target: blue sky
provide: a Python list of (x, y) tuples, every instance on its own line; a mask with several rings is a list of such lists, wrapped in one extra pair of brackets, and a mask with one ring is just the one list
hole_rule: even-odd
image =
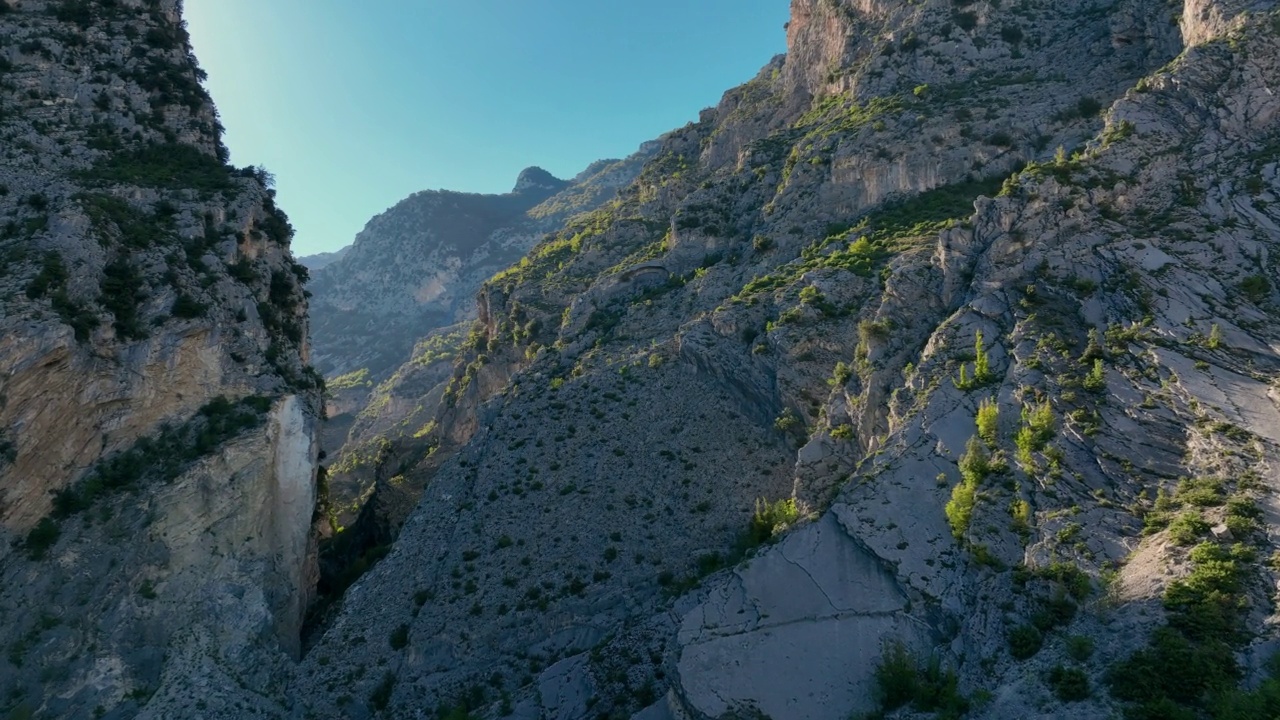
[(198, 57), (209, 74), (208, 87), (219, 108), (235, 165), (265, 165), (276, 175), (280, 201), (298, 229), (294, 251), (301, 255), (333, 250), (350, 243), (368, 219), (417, 190), (442, 188), (487, 193), (510, 191), (520, 170), (534, 164), (568, 178), (596, 159), (626, 156), (643, 142), (695, 119), (699, 110), (716, 103), (724, 91), (751, 78), (774, 55), (784, 51), (789, 0), (543, 0), (368, 0), (186, 0), (186, 15)]

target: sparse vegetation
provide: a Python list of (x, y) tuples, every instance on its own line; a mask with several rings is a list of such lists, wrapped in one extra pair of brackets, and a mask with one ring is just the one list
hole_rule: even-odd
[(757, 545), (767, 542), (780, 532), (795, 523), (799, 518), (799, 508), (794, 498), (787, 498), (770, 502), (764, 499), (757, 499), (756, 504), (749, 531), (749, 539), (753, 544)]
[(879, 714), (871, 717), (882, 717), (888, 713), (908, 705), (918, 712), (934, 712), (938, 718), (960, 718), (969, 710), (969, 701), (958, 690), (958, 679), (954, 671), (943, 667), (937, 656), (932, 656), (922, 663), (917, 661), (901, 642), (887, 643), (874, 671)]
[(248, 429), (260, 426), (272, 404), (271, 398), (249, 397), (236, 403), (220, 397), (205, 405), (190, 421), (178, 427), (165, 426), (154, 436), (141, 438), (128, 450), (102, 461), (79, 482), (58, 492), (54, 499), (54, 519), (63, 519), (91, 508), (98, 499), (110, 493), (132, 487), (147, 478), (166, 483), (179, 476), (189, 463), (215, 450), (224, 442)]
[(944, 509), (954, 538), (961, 539), (967, 534), (977, 502), (977, 496), (980, 485), (991, 471), (989, 455), (976, 435), (969, 440), (965, 452), (959, 460), (959, 467), (962, 479), (953, 489), (951, 498)]

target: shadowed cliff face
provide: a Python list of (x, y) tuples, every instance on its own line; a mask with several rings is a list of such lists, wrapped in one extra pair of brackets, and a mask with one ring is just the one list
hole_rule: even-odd
[(288, 252), (292, 231), (261, 171), (228, 167), (215, 111), (202, 86), (176, 1), (40, 2), (5, 3), (0, 14), (0, 261), (0, 537), (0, 603), (4, 712), (50, 717), (133, 716), (168, 679), (188, 633), (214, 638), (204, 659), (216, 663), (250, 649), (297, 650), (299, 626), (315, 582), (313, 512), (319, 377), (308, 366), (305, 271)]

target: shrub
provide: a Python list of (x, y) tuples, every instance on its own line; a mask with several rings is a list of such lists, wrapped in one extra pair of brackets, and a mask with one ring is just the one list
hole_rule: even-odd
[(113, 324), (117, 333), (122, 339), (129, 340), (144, 339), (148, 334), (139, 311), (140, 304), (145, 300), (144, 283), (141, 276), (124, 255), (106, 265), (100, 287), (102, 304), (114, 317)]
[(1023, 40), (1024, 34), (1020, 27), (1013, 25), (1007, 25), (1002, 27), (1000, 33), (1001, 37), (1006, 43), (1013, 44), (1018, 44)]
[(841, 361), (836, 364), (831, 382), (834, 387), (845, 387), (853, 375), (853, 369), (848, 365)]
[(1271, 292), (1271, 284), (1265, 276), (1261, 275), (1254, 275), (1244, 278), (1241, 282), (1240, 287), (1242, 292), (1255, 304), (1260, 303), (1267, 299)]
[(973, 377), (969, 378), (965, 363), (960, 364), (960, 377), (955, 386), (961, 390), (972, 390), (989, 384), (996, 379), (990, 368), (989, 356), (984, 347), (984, 337), (982, 331), (978, 330), (975, 334), (975, 345), (974, 350), (975, 356)]
[(141, 438), (128, 450), (102, 461), (76, 485), (65, 488), (54, 496), (54, 518), (65, 518), (90, 508), (97, 499), (106, 494), (128, 488), (147, 476), (166, 483), (177, 478), (189, 463), (213, 451), (224, 442), (247, 429), (260, 426), (272, 404), (271, 398), (249, 397), (236, 404), (224, 398), (218, 398), (205, 405), (194, 417), (181, 427), (164, 427), (154, 436)]
[(1095, 643), (1093, 639), (1089, 636), (1077, 635), (1073, 635), (1066, 638), (1066, 648), (1068, 656), (1079, 662), (1085, 662), (1093, 655)]
[(370, 705), (374, 710), (379, 711), (385, 710), (389, 704), (395, 684), (396, 679), (394, 674), (390, 671), (386, 671), (381, 681), (372, 692), (369, 698)]
[(1094, 359), (1092, 368), (1083, 380), (1082, 384), (1085, 389), (1091, 392), (1100, 393), (1106, 389), (1105, 369), (1102, 359)]
[(909, 703), (916, 695), (918, 687), (918, 673), (915, 662), (904, 645), (899, 642), (888, 645), (874, 669), (874, 674), (877, 690), (877, 697), (881, 708), (887, 711), (896, 709)]
[(937, 713), (939, 717), (950, 718), (960, 717), (969, 710), (969, 700), (959, 693), (957, 676), (951, 669), (944, 669), (936, 656), (931, 656), (924, 664), (919, 664), (900, 641), (886, 644), (883, 654), (874, 669), (877, 701), (882, 715), (911, 703), (916, 711)]
[(1197, 717), (1192, 709), (1211, 697), (1234, 697), (1235, 684), (1240, 674), (1233, 647), (1245, 638), (1242, 626), (1244, 606), (1240, 593), (1246, 567), (1254, 558), (1253, 552), (1242, 544), (1229, 548), (1212, 543), (1203, 543), (1191, 551), (1192, 571), (1188, 576), (1170, 584), (1165, 593), (1164, 604), (1168, 614), (1168, 625), (1155, 630), (1148, 646), (1115, 665), (1107, 675), (1113, 696), (1135, 704), (1129, 715), (1135, 717)]
[(976, 422), (979, 436), (991, 447), (995, 447), (998, 440), (998, 426), (999, 408), (993, 399), (983, 399), (979, 406), (976, 418)]
[(962, 478), (961, 482), (953, 489), (951, 497), (945, 508), (945, 513), (955, 538), (962, 539), (967, 532), (972, 520), (972, 515), (976, 504), (979, 485), (991, 471), (990, 461), (986, 451), (981, 442), (975, 436), (970, 438), (964, 453), (958, 463)]
[(1091, 694), (1089, 679), (1086, 673), (1079, 669), (1066, 667), (1059, 665), (1051, 669), (1048, 676), (1048, 684), (1058, 699), (1063, 702), (1076, 702), (1088, 699)]
[(389, 640), (390, 647), (394, 650), (401, 650), (408, 646), (409, 642), (409, 628), (407, 624), (400, 624), (391, 634)]
[(972, 520), (972, 516), (976, 503), (977, 487), (967, 481), (963, 481), (954, 487), (950, 499), (945, 507), (945, 513), (955, 539), (962, 539), (967, 532)]
[(1043, 644), (1043, 633), (1033, 625), (1023, 625), (1015, 628), (1008, 633), (1007, 639), (1011, 654), (1015, 659), (1024, 660), (1031, 658), (1039, 652)]
[(1097, 116), (1101, 111), (1103, 107), (1102, 103), (1091, 97), (1081, 97), (1076, 104), (1076, 111), (1081, 118), (1089, 118)]
[(36, 276), (26, 287), (25, 294), (30, 299), (37, 299), (45, 297), (51, 292), (64, 288), (69, 276), (60, 254), (50, 250), (43, 256), (40, 270)]
[(48, 550), (56, 543), (60, 536), (60, 529), (53, 519), (46, 517), (41, 520), (26, 536), (24, 547), (32, 559), (38, 560), (43, 558)]
[(193, 297), (184, 292), (178, 294), (171, 311), (173, 316), (178, 318), (191, 319), (203, 317), (207, 314), (208, 309), (206, 305), (200, 302)]
[(1202, 518), (1199, 512), (1192, 510), (1187, 510), (1176, 517), (1169, 525), (1169, 537), (1177, 545), (1190, 545), (1198, 541), (1210, 528), (1209, 524)]
[(757, 545), (771, 540), (775, 535), (796, 522), (799, 518), (799, 510), (796, 500), (792, 498), (781, 499), (771, 503), (762, 498), (757, 500), (749, 531), (750, 539)]

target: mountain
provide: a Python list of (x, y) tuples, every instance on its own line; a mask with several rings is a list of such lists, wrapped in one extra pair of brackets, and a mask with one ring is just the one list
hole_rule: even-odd
[(270, 686), (270, 669), (243, 667), (244, 655), (269, 648), (283, 658), (299, 651), (299, 631), (317, 573), (316, 536), (312, 533), (321, 378), (307, 365), (306, 269), (292, 262), (289, 246), (292, 230), (262, 170), (227, 166), (217, 115), (205, 92), (176, 1), (120, 2), (0, 0), (0, 317), (0, 626), (0, 712), (11, 718), (133, 717), (143, 715), (157, 693), (196, 694), (173, 678), (238, 679), (248, 691)]
[(348, 246), (333, 252), (318, 253), (314, 255), (299, 257), (296, 262), (306, 267), (313, 272), (329, 265), (343, 258), (351, 248)]
[(388, 442), (417, 434), (428, 424), (467, 331), (464, 325), (476, 319), (475, 295), (484, 281), (519, 260), (546, 232), (560, 228), (567, 218), (596, 209), (612, 200), (618, 189), (632, 182), (659, 144), (653, 141), (625, 160), (598, 160), (572, 180), (563, 181), (536, 167), (523, 170), (510, 194), (492, 196), (430, 191), (416, 194), (372, 220), (343, 257), (323, 266), (311, 287), (316, 365), (329, 375), (323, 442), (329, 453), (326, 500), (333, 527), (345, 526), (357, 516), (375, 481), (375, 462)]
[(293, 689), (303, 710), (319, 717), (409, 716), (424, 706), (458, 717), (843, 718), (869, 713), (950, 717), (1263, 717), (1276, 711), (1268, 695), (1235, 690), (1240, 679), (1262, 682), (1270, 641), (1274, 499), (1268, 480), (1280, 440), (1276, 351), (1277, 131), (1280, 19), (1273, 3), (1035, 2), (895, 3), (793, 0), (787, 52), (690, 126), (673, 132), (614, 202), (573, 218), (479, 290), (478, 315), (445, 385), (424, 377), (413, 432), (386, 439), (370, 462), (377, 486), (355, 523), (325, 546), (320, 587), (331, 609), (314, 630)]
[(433, 330), (475, 318), (474, 295), (486, 278), (519, 260), (545, 234), (560, 227), (569, 215), (597, 208), (635, 177), (648, 154), (645, 149), (625, 160), (597, 162), (571, 181), (561, 181), (540, 168), (528, 168), (520, 174), (512, 192), (502, 195), (483, 195), (431, 190), (414, 194), (369, 222), (343, 257), (317, 269), (310, 289), (316, 366), (329, 378), (367, 369), (379, 383), (408, 361), (415, 342)]
[[(307, 367), (304, 273), (287, 254), (288, 227), (260, 171), (229, 169), (173, 3), (5, 1), (2, 87), (6, 223), (0, 418), (8, 547), (0, 557), (4, 707), (11, 717), (444, 718), (1260, 718), (1277, 716), (1275, 470), (1280, 462), (1280, 267), (1280, 11), (1272, 1), (1067, 0), (1063, 2), (793, 0), (786, 55), (632, 160), (592, 168), (614, 180), (565, 184), (533, 169), (504, 197), (423, 193), (374, 221), (344, 259), (316, 272), (314, 318), (328, 323), (326, 411), (341, 418), (318, 432), (349, 440), (314, 476), (320, 381)], [(373, 482), (338, 523), (333, 481), (345, 474)], [(459, 288), (475, 281), (474, 321)]]

